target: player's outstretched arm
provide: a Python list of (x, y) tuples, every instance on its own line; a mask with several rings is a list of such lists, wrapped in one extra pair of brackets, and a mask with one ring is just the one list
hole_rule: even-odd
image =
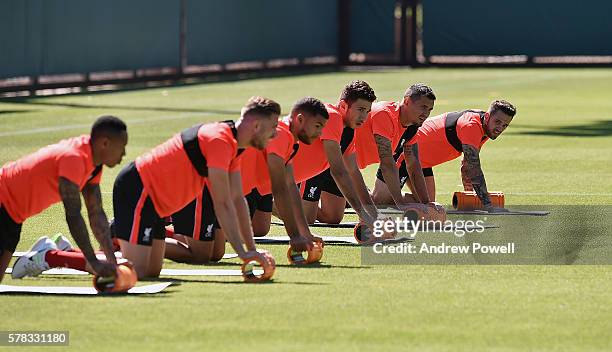
[(292, 165), (288, 165), (286, 168), (286, 182), (294, 216), (299, 233), (305, 235), (312, 241), (317, 240), (315, 239), (321, 240), (320, 238), (313, 235), (310, 230), (305, 214), (302, 201), (300, 195), (299, 190), (296, 186), (296, 184)]
[(466, 172), (469, 177), (473, 188), (486, 210), (495, 212), (500, 211), (504, 211), (504, 209), (493, 207), (489, 197), (485, 179), (481, 166), (479, 155), (479, 150), (475, 147), (471, 145), (463, 144), (462, 147), (467, 166)]
[[(304, 251), (312, 249), (313, 243), (312, 242), (313, 238), (306, 221), (301, 202), (294, 179), (291, 166), (286, 166), (284, 160), (276, 154), (268, 154), (268, 166), (272, 187), (272, 191), (278, 212), (282, 219), (291, 243), (292, 248), (299, 251)], [(291, 173), (286, 172), (289, 168)]]
[(461, 172), (462, 182), (464, 189), (464, 191), (472, 191), (475, 189), (473, 189), (470, 177), (468, 174), (469, 167), (466, 159), (464, 154), (464, 156), (461, 162)]
[(93, 233), (101, 247), (108, 261), (112, 263), (116, 264), (110, 232), (109, 222), (102, 206), (102, 199), (99, 184), (87, 184), (81, 192), (87, 209), (89, 222)]
[(415, 195), (420, 202), (425, 204), (430, 202), (426, 184), (419, 158), (418, 144), (411, 144), (413, 145), (404, 144), (403, 151), (406, 162), (406, 166), (410, 181), (412, 184)]
[(331, 174), (343, 195), (351, 206), (356, 212), (361, 220), (371, 226), (376, 219), (369, 215), (364, 208), (354, 189), (352, 181), (345, 166), (340, 146), (336, 141), (326, 140), (322, 142), (330, 165)]
[(63, 177), (59, 177), (59, 192), (65, 209), (66, 219), (70, 232), (77, 245), (81, 250), (84, 256), (96, 273), (102, 276), (109, 276), (114, 275), (116, 269), (113, 263), (99, 261), (96, 257), (90, 241), (89, 236), (85, 222), (81, 214), (81, 202), (79, 188), (76, 184)]
[[(244, 249), (240, 229), (236, 221), (237, 215), (235, 205), (231, 196), (229, 175), (227, 171), (215, 168), (209, 168), (208, 174), (208, 178), (210, 185), (210, 190), (216, 214), (219, 221), (220, 225), (234, 250), (241, 258), (245, 259), (247, 253)], [(238, 189), (242, 190), (241, 185)], [(250, 226), (250, 218), (248, 222)]]
[(352, 153), (344, 156), (344, 162), (348, 171), (358, 196), (365, 209), (368, 214), (374, 218), (378, 218), (378, 213), (377, 208), (370, 194), (363, 178), (363, 176), (357, 164), (356, 157), (356, 153)]
[(247, 203), (243, 193), (241, 177), (240, 172), (233, 172), (229, 174), (231, 196), (236, 210), (240, 233), (242, 239), (245, 244), (248, 251), (256, 251), (256, 246), (253, 237), (253, 232)]
[(399, 207), (403, 205), (403, 199), (401, 191), (401, 186), (399, 182), (399, 173), (392, 155), (391, 141), (385, 137), (377, 134), (374, 135), (377, 146), (380, 162), (380, 168), (389, 191), (396, 205)]

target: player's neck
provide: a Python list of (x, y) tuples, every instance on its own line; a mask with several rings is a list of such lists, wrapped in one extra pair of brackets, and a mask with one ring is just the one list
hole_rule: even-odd
[(237, 133), (236, 137), (237, 143), (237, 148), (240, 149), (249, 147), (249, 144), (250, 136), (246, 135), (249, 134), (248, 130), (248, 126), (242, 123), (242, 119), (239, 119), (236, 123), (235, 121), (235, 126)]
[(409, 117), (405, 107), (402, 103), (400, 106), (399, 117), (399, 121), (401, 126), (405, 128), (413, 124), (413, 123), (409, 121)]
[(102, 164), (101, 158), (100, 157), (95, 151), (94, 145), (93, 144), (91, 140), (90, 139), (89, 145), (92, 158), (93, 165), (97, 167), (98, 166)]

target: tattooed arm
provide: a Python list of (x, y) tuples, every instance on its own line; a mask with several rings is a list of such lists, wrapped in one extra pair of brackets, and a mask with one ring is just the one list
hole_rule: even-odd
[(399, 173), (392, 155), (391, 142), (387, 138), (377, 134), (374, 135), (377, 146), (380, 162), (380, 168), (389, 191), (395, 203), (398, 207), (403, 204), (403, 200), (399, 178)]
[(430, 202), (424, 176), (423, 173), (418, 154), (418, 144), (409, 145), (405, 143), (403, 147), (403, 152), (405, 157), (407, 172), (408, 170), (409, 179), (412, 183), (414, 192), (416, 197), (420, 202), (425, 204)]
[(90, 226), (93, 233), (97, 240), (100, 244), (105, 255), (108, 261), (116, 264), (110, 232), (109, 223), (106, 215), (102, 207), (102, 200), (99, 184), (88, 184), (83, 188), (82, 193), (87, 210)]
[(81, 200), (78, 186), (66, 178), (60, 177), (59, 182), (59, 190), (65, 210), (67, 223), (71, 234), (77, 245), (81, 250), (84, 256), (95, 272), (103, 276), (109, 276), (114, 274), (115, 270), (115, 265), (110, 263), (104, 263), (99, 261), (96, 257), (90, 242), (86, 225), (81, 214)]
[(489, 197), (484, 175), (481, 167), (478, 149), (470, 145), (464, 144), (462, 145), (466, 167), (466, 171), (465, 172), (470, 181), (474, 191), (480, 199), (485, 209), (489, 211), (503, 211), (503, 208), (497, 208), (493, 207)]
[(469, 175), (468, 174), (469, 167), (466, 159), (464, 155), (461, 164), (461, 172), (462, 182), (464, 189), (464, 191), (473, 191), (472, 183)]

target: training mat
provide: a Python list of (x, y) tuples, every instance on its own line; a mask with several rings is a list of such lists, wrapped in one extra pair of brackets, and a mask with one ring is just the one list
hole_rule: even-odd
[[(42, 286), (24, 286), (0, 285), (0, 293), (29, 293), (52, 294), (88, 295), (98, 295), (99, 293), (92, 287)], [(170, 281), (166, 283), (160, 283), (134, 287), (127, 291), (128, 294), (152, 294), (159, 293), (172, 284)], [(100, 294), (104, 296), (109, 294)]]
[[(225, 253), (222, 258), (223, 259), (231, 259), (236, 258), (239, 256), (235, 253)], [(29, 252), (14, 252), (12, 256), (13, 257), (20, 257), (27, 254)]]
[[(354, 237), (344, 236), (324, 236), (321, 237), (326, 244), (358, 244)], [(288, 236), (268, 236), (264, 237), (254, 237), (256, 243), (265, 244), (275, 243), (273, 244), (287, 243), (288, 245), (290, 239)]]
[(447, 214), (454, 215), (476, 215), (507, 216), (511, 215), (534, 216), (545, 216), (551, 213), (548, 211), (515, 211), (509, 210), (508, 212), (492, 213), (480, 210), (466, 211), (468, 210), (447, 210)]
[[(357, 222), (344, 222), (337, 224), (315, 222), (314, 224), (310, 224), (307, 226), (311, 227), (315, 227), (334, 228), (354, 228), (355, 225), (357, 225)], [(284, 223), (279, 221), (272, 221), (271, 224), (274, 225), (280, 226), (284, 226)]]
[[(242, 274), (241, 270), (231, 269), (162, 269), (160, 275), (161, 276), (241, 276)], [(43, 272), (42, 275), (91, 275), (87, 272), (68, 268), (53, 268)], [(5, 272), (6, 274), (10, 274), (12, 272), (12, 268), (7, 268)], [(253, 272), (258, 275), (262, 273), (258, 273), (258, 268)]]
[[(362, 244), (358, 243), (354, 237), (342, 236), (324, 236), (322, 238), (326, 245), (344, 245), (365, 246), (372, 244)], [(290, 239), (288, 236), (268, 236), (260, 238), (256, 237), (255, 239), (256, 243), (263, 244), (288, 244)], [(381, 241), (383, 243), (397, 243), (401, 242), (412, 241), (412, 238), (404, 237), (403, 237)]]
[[(496, 213), (491, 213), (481, 210), (471, 210), (473, 211), (451, 209), (446, 211), (448, 215), (484, 215), (499, 216), (507, 215), (540, 216), (545, 216), (551, 213), (548, 211), (531, 211), (509, 210), (508, 212)], [(394, 215), (400, 215), (404, 213), (397, 209), (391, 208), (383, 208), (378, 210), (381, 214)], [(345, 211), (345, 214), (355, 214), (355, 210), (351, 208), (347, 208)]]

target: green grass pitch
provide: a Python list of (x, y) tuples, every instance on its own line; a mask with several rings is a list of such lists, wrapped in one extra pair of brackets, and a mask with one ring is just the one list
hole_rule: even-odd
[[(285, 256), (286, 246), (263, 245), (276, 256), (278, 265), (273, 284), (245, 285), (239, 277), (188, 277), (180, 280), (161, 294), (145, 297), (79, 297), (24, 295), (0, 295), (0, 330), (70, 330), (70, 349), (82, 351), (166, 351), (180, 348), (185, 351), (306, 350), (517, 351), (603, 351), (612, 349), (612, 269), (608, 266), (362, 266), (359, 249), (353, 247), (327, 246), (321, 267), (305, 268), (288, 267)], [(518, 116), (502, 137), (483, 148), (482, 161), (489, 189), (507, 192), (506, 204), (612, 205), (612, 69), (399, 69), (381, 71), (328, 73), (104, 93), (0, 101), (0, 164), (10, 161), (66, 137), (86, 133), (94, 119), (101, 114), (114, 114), (127, 121), (130, 139), (124, 164), (183, 129), (198, 122), (238, 118), (241, 105), (252, 95), (263, 95), (279, 101), (287, 113), (295, 100), (308, 95), (335, 103), (344, 84), (353, 79), (366, 79), (374, 88), (379, 100), (398, 100), (409, 85), (418, 81), (432, 85), (438, 97), (432, 116), (448, 111), (470, 108), (486, 108), (494, 98), (506, 98), (518, 107)], [(68, 231), (60, 204), (25, 222), (18, 250), (26, 250), (39, 236)], [(459, 160), (435, 168), (439, 202), (448, 204), (452, 192), (460, 189)], [(90, 278), (60, 277), (31, 278), (15, 281), (8, 276), (2, 284), (29, 285), (90, 285)], [(112, 183), (120, 168), (104, 170), (102, 188), (106, 213), (112, 216)], [(316, 230), (321, 235), (351, 235), (351, 230)], [(238, 269), (237, 259), (206, 267)], [(366, 169), (366, 182), (373, 183), (375, 169)], [(165, 261), (166, 268), (187, 268), (192, 267)], [(280, 227), (273, 227), (272, 234), (281, 234)]]

